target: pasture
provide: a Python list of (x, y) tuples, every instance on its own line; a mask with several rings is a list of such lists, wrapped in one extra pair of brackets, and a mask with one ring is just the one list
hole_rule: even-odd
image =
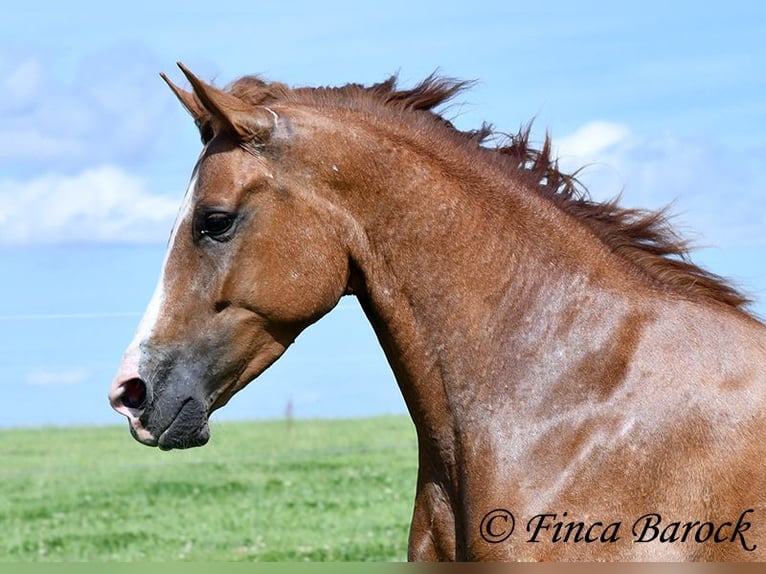
[(276, 421), (212, 423), (212, 440), (205, 448), (167, 452), (138, 445), (130, 436), (125, 425), (105, 427), (0, 430), (0, 561), (29, 561), (397, 561), (406, 559), (407, 539), (415, 489), (417, 454), (414, 427), (406, 416), (357, 419)]

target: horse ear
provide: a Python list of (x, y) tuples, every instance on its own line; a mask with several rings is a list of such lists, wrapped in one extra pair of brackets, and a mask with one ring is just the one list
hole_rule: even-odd
[(197, 123), (199, 123), (204, 115), (206, 115), (205, 109), (200, 105), (199, 101), (195, 98), (193, 93), (184, 90), (173, 83), (163, 72), (159, 74), (168, 85), (172, 91), (184, 107)]
[(255, 140), (262, 142), (268, 139), (274, 127), (275, 116), (261, 107), (252, 105), (229, 93), (204, 82), (198, 78), (181, 63), (177, 64), (191, 84), (196, 96), (207, 111), (222, 122), (227, 130), (241, 141)]

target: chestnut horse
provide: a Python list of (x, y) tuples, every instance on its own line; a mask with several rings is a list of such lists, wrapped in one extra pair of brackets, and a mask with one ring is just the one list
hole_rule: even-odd
[(668, 225), (664, 213), (630, 209), (589, 199), (573, 178), (559, 172), (547, 142), (537, 151), (530, 146), (526, 129), (495, 148), (489, 127), (463, 133), (433, 110), (459, 92), (466, 84), (432, 76), (410, 91), (397, 88), (394, 79), (369, 87), (297, 88), (245, 76), (224, 89), (205, 83), (181, 66), (193, 89), (185, 92), (163, 76), (198, 126), (204, 144), (173, 231), (158, 287), (110, 390), (111, 405), (128, 419), (131, 432), (140, 443), (165, 449), (194, 447), (209, 441), (208, 416), (279, 358), (301, 331), (330, 311), (346, 293), (357, 297), (381, 343), (418, 432), (419, 464), (408, 557), (417, 560), (745, 560), (766, 558), (766, 327), (746, 310), (747, 301), (729, 283), (689, 262), (685, 245)]

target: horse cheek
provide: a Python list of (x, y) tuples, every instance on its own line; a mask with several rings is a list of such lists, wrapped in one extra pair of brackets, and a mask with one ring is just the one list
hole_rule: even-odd
[(257, 312), (272, 323), (311, 324), (333, 308), (344, 293), (348, 277), (348, 266), (344, 257), (339, 253), (329, 253), (325, 255), (297, 256), (289, 261), (273, 262), (264, 262), (257, 274), (258, 278), (251, 285), (249, 298)]

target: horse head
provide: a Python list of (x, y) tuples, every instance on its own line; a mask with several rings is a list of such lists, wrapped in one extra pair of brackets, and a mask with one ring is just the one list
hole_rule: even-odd
[(163, 77), (199, 127), (204, 146), (192, 174), (190, 184), (171, 236), (159, 283), (110, 390), (110, 402), (117, 411), (127, 417), (133, 437), (144, 444), (167, 449), (202, 445), (209, 440), (208, 416), (276, 360), (304, 328), (332, 309), (346, 290), (350, 273), (347, 253), (336, 216), (320, 201), (312, 201), (317, 184), (310, 173), (293, 173), (287, 168), (296, 128), (280, 109), (259, 104), (259, 98), (238, 96), (205, 83), (181, 66), (194, 91), (188, 93)]

